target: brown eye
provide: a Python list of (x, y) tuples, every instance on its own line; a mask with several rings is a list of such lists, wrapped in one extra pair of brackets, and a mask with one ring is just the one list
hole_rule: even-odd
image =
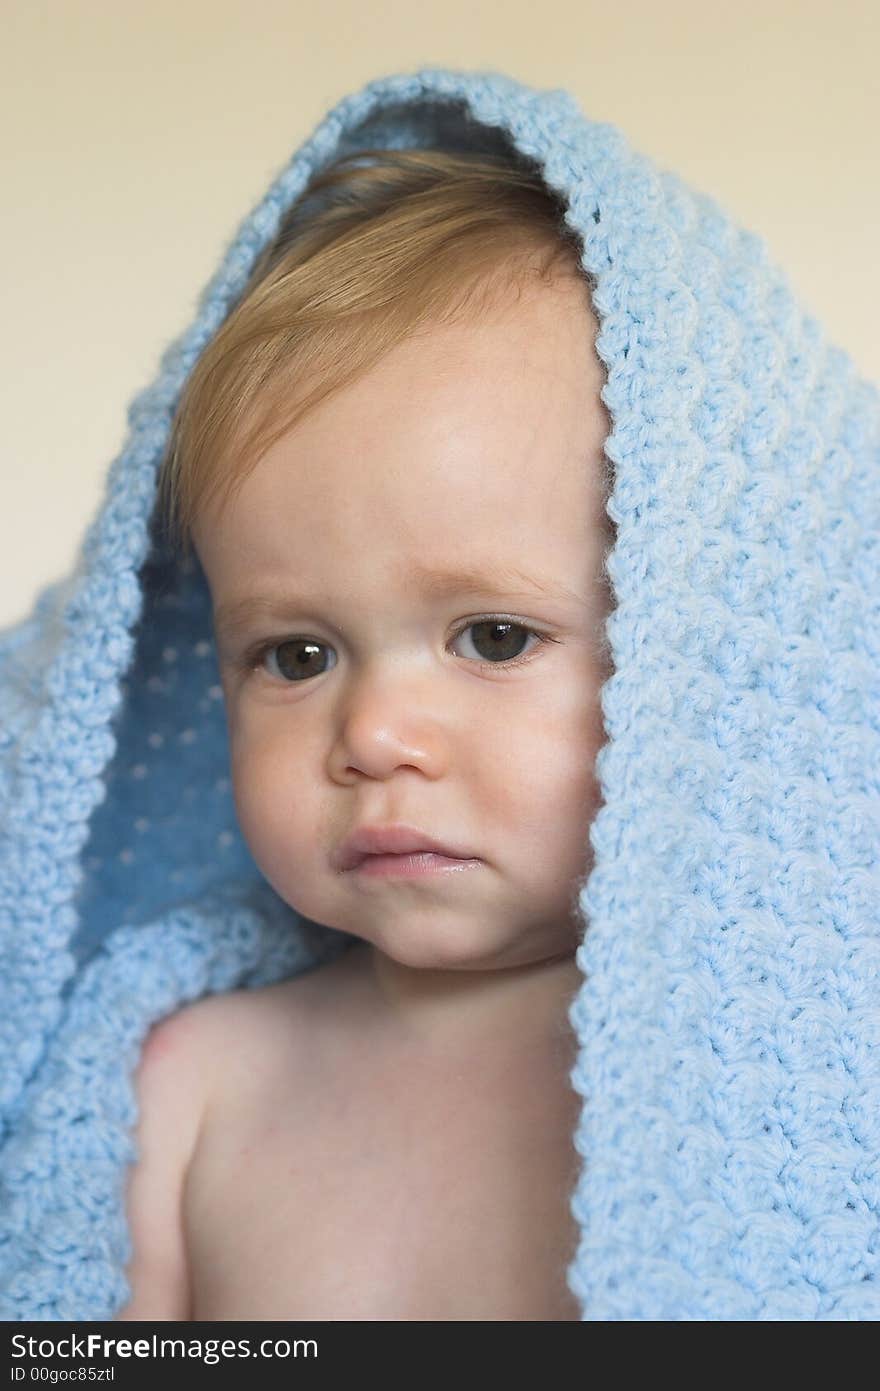
[(458, 632), (459, 637), (465, 633), (472, 632), (471, 642), (479, 657), (488, 664), (514, 663), (521, 656), (530, 636), (535, 636), (540, 644), (541, 638), (523, 625), (504, 619), (486, 619), (472, 622)]
[(288, 683), (295, 682), (322, 674), (328, 669), (326, 661), (320, 654), (332, 651), (329, 647), (313, 639), (298, 638), (281, 642), (265, 648), (259, 658), (260, 663), (269, 654), (277, 654), (276, 661), (281, 678)]

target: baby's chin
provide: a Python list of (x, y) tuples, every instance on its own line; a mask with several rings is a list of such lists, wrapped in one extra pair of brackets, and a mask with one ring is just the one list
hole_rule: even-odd
[(480, 973), (527, 972), (575, 955), (577, 940), (573, 929), (550, 934), (540, 930), (514, 934), (499, 927), (492, 929), (486, 925), (469, 922), (465, 916), (453, 923), (397, 922), (387, 920), (375, 932), (346, 928), (356, 933), (364, 947), (380, 955), (392, 970), (427, 973)]

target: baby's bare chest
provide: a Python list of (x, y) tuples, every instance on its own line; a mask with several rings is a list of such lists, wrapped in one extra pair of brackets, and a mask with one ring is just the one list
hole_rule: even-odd
[(517, 1085), (481, 1087), (474, 1077), (430, 1078), (404, 1091), (377, 1072), (372, 1086), (364, 1084), (368, 1066), (348, 1082), (315, 1088), (305, 1081), (267, 1107), (217, 1105), (212, 1111), (187, 1180), (185, 1216), (195, 1319), (560, 1320), (580, 1317), (564, 1279), (575, 1250), (576, 1230), (568, 1205), (577, 1174), (572, 1137), (576, 1106), (564, 1075)]

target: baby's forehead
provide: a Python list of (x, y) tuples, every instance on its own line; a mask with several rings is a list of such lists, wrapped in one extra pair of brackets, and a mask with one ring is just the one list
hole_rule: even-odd
[[(262, 571), (288, 572), (293, 558), (302, 557), (306, 570), (322, 575), (342, 560), (375, 574), (383, 555), (397, 574), (409, 560), (431, 562), (435, 568), (477, 569), (489, 555), (506, 566), (536, 555), (544, 572), (563, 565), (603, 519), (603, 445), (610, 424), (600, 394), (603, 377), (589, 329), (586, 286), (530, 291), (498, 317), (459, 323), (403, 343), (296, 423), (266, 451), (214, 528), (202, 530), (202, 546), (215, 550), (214, 575), (258, 565)], [(560, 331), (551, 341), (540, 331), (552, 323)], [(558, 313), (548, 313), (546, 292)]]
[(375, 512), (369, 520), (369, 487), (362, 481), (348, 499), (352, 508), (330, 519), (341, 494), (322, 479), (304, 526), (295, 504), (279, 499), (275, 510), (240, 521), (218, 539), (205, 527), (201, 547), (210, 553), (210, 584), (215, 595), (291, 588), (307, 600), (336, 596), (358, 602), (358, 593), (376, 599), (404, 595), (433, 604), (471, 594), (513, 603), (539, 595), (575, 602), (591, 584), (605, 520), (598, 466), (586, 447), (571, 455), (549, 457), (547, 451), (538, 451), (528, 465), (528, 485), (521, 464), (514, 468), (499, 460), (476, 471), (458, 470), (445, 477), (422, 461), (416, 490), (393, 471), (383, 478)]

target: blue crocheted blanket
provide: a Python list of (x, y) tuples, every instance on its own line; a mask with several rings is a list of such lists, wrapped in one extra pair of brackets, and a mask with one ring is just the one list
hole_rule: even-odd
[(534, 162), (564, 200), (593, 282), (615, 484), (609, 507), (618, 532), (608, 566), (617, 605), (607, 625), (615, 669), (601, 694), (608, 739), (596, 765), (604, 802), (590, 830), (595, 863), (580, 899), (588, 927), (577, 957), (584, 978), (569, 1015), (578, 1043), (572, 1084), (582, 1099), (575, 1142), (583, 1163), (571, 1201), (581, 1238), (567, 1276), (585, 1319), (876, 1319), (880, 1306), (880, 395), (802, 307), (758, 235), (739, 228), (719, 205), (633, 151), (617, 128), (588, 119), (568, 92), (534, 90), (499, 73), (427, 69), (374, 81), (334, 105), (239, 226), (186, 331), (164, 351), (156, 378), (128, 407), (128, 433), (70, 575), (44, 589), (26, 621), (0, 634), (0, 1318), (106, 1320), (126, 1302), (129, 1247), (123, 1183), (135, 1156), (133, 1076), (146, 1034), (158, 1019), (208, 993), (258, 986), (319, 966), (345, 946), (338, 933), (301, 917), (261, 877), (236, 823), (207, 585), (198, 565), (173, 558), (155, 521), (155, 483), (180, 390), (288, 211), (315, 172), (344, 152), (375, 145), (514, 152)]

